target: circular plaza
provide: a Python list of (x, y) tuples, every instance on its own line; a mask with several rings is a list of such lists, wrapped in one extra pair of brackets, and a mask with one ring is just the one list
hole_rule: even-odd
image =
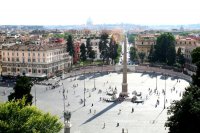
[[(63, 113), (64, 109), (71, 112), (72, 115), (70, 120), (72, 124), (71, 133), (120, 133), (124, 130), (130, 133), (136, 132), (137, 133), (167, 133), (168, 129), (164, 127), (164, 125), (167, 119), (167, 109), (174, 100), (180, 100), (186, 87), (190, 85), (188, 82), (182, 79), (176, 77), (153, 73), (128, 73), (127, 76), (128, 89), (129, 97), (123, 101), (112, 102), (111, 97), (109, 94), (115, 90), (117, 98), (122, 88), (122, 73), (109, 73), (105, 72), (101, 73), (92, 73), (82, 74), (76, 76), (70, 77), (63, 80), (59, 78), (50, 79), (46, 82), (59, 83), (59, 86), (52, 89), (52, 86), (40, 85), (34, 85), (32, 89), (32, 95), (36, 97), (36, 106), (43, 110), (59, 116), (62, 122), (63, 120)], [(134, 103), (130, 100), (137, 92), (138, 100), (143, 101), (143, 102)], [(85, 88), (85, 107), (84, 104), (84, 86)]]

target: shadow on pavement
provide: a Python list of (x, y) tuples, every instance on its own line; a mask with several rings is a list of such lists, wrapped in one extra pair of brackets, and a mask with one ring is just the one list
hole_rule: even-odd
[(114, 107), (120, 103), (122, 102), (113, 102), (112, 104), (102, 110), (98, 113), (87, 120), (83, 123), (81, 125), (85, 124), (93, 120), (101, 115), (107, 111)]
[(162, 110), (153, 121), (152, 124), (156, 123), (155, 122), (162, 113), (164, 110), (163, 108)]

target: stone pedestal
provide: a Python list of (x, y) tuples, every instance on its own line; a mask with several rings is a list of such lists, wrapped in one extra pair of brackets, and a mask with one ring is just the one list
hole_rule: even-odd
[(70, 129), (72, 125), (70, 122), (71, 121), (65, 121), (64, 133), (70, 133)]

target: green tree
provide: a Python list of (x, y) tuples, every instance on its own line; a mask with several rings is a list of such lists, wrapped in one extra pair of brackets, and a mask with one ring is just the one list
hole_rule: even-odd
[(88, 56), (93, 54), (89, 54), (93, 51), (92, 50), (90, 38), (87, 38), (86, 42), (87, 54), (87, 55), (90, 59), (90, 56)]
[(128, 41), (129, 43), (133, 43), (134, 45), (135, 41), (135, 34), (129, 34), (128, 37)]
[(75, 50), (74, 52), (74, 46), (73, 39), (72, 35), (69, 35), (67, 39), (67, 52), (69, 52), (69, 54), (72, 58), (72, 65), (73, 63), (73, 59)]
[(166, 63), (169, 65), (173, 65), (175, 62), (176, 58), (175, 54), (176, 55), (175, 47), (172, 45), (170, 47), (169, 45), (166, 55)]
[(134, 47), (130, 47), (130, 52), (129, 50), (130, 57), (130, 59), (133, 63), (137, 58), (137, 49)]
[(82, 43), (80, 47), (80, 51), (81, 55), (80, 53), (80, 58), (82, 61), (86, 61), (87, 58), (86, 53), (86, 48), (84, 43)]
[(192, 76), (193, 81), (193, 85), (195, 85), (199, 87), (200, 87), (200, 47), (197, 47), (197, 48), (193, 50), (191, 55), (192, 57), (192, 63), (195, 63), (197, 67), (196, 74)]
[(200, 125), (199, 127), (200, 119), (200, 99), (199, 101), (200, 95), (200, 82), (199, 84), (200, 78), (200, 47), (197, 48), (192, 51), (192, 62), (196, 64), (197, 65), (197, 69), (196, 74), (192, 76), (192, 84), (188, 87), (183, 95), (183, 98), (179, 101), (174, 102), (170, 107), (171, 108), (167, 111), (170, 115), (170, 116), (165, 124), (165, 126), (169, 127), (169, 133), (198, 133), (200, 130)]
[(143, 52), (139, 52), (138, 55), (141, 60), (142, 64), (145, 57), (145, 53)]
[(112, 64), (114, 64), (114, 62), (116, 59), (118, 55), (117, 51), (118, 47), (118, 45), (117, 45), (115, 40), (113, 36), (112, 36), (110, 40), (109, 49), (109, 58), (113, 59), (112, 60)]
[(152, 44), (150, 50), (148, 57), (150, 63), (151, 61), (151, 63), (154, 62), (154, 48)]
[(165, 126), (169, 127), (169, 133), (198, 133), (200, 130), (200, 125), (199, 127), (200, 119), (200, 115), (199, 117), (200, 111), (200, 103), (199, 99), (200, 95), (200, 88), (196, 86), (191, 85), (191, 86), (187, 88), (185, 94), (184, 94), (182, 99), (179, 101), (174, 102), (170, 107), (169, 111), (168, 109), (168, 114), (171, 115), (168, 119), (165, 125)]
[(90, 57), (93, 61), (95, 58), (95, 54), (96, 54), (94, 50), (92, 50), (89, 54), (89, 59)]
[(24, 97), (23, 99), (15, 101), (12, 101), (4, 103), (0, 103), (0, 132), (3, 133), (49, 133), (58, 133), (62, 128), (63, 127), (61, 122), (59, 122), (59, 118), (55, 116), (50, 116), (52, 115), (48, 113), (44, 113), (35, 107), (33, 106), (26, 106), (26, 102)]
[(103, 62), (104, 62), (106, 58), (108, 61), (109, 57), (109, 53), (108, 38), (108, 34), (106, 33), (102, 33), (101, 38), (100, 36), (99, 49), (101, 54), (100, 55), (101, 59), (102, 57)]
[(32, 102), (33, 96), (30, 94), (32, 86), (33, 86), (33, 84), (29, 78), (25, 76), (21, 76), (23, 77), (19, 77), (19, 78), (16, 83), (16, 84), (13, 89), (14, 89), (14, 92), (9, 95), (8, 98), (9, 101), (14, 100), (23, 99), (21, 98), (26, 97), (25, 103), (27, 104), (25, 105), (32, 104)]
[(64, 34), (54, 34), (53, 37), (58, 38), (64, 38)]
[(181, 52), (181, 48), (179, 47), (177, 51), (176, 58), (177, 63), (181, 65), (182, 69), (183, 68), (185, 63), (185, 59), (183, 53)]
[[(170, 33), (163, 33), (165, 34), (161, 34), (157, 39), (155, 47), (155, 52), (154, 57), (155, 61), (158, 61), (163, 63), (167, 63), (169, 65), (173, 65), (175, 62), (176, 53), (175, 50), (175, 40), (174, 36)], [(169, 53), (170, 52), (172, 53)]]
[(116, 48), (117, 46), (117, 57), (115, 59), (115, 63), (118, 63), (119, 61), (120, 56), (122, 51), (122, 46), (117, 43), (116, 46), (117, 44)]

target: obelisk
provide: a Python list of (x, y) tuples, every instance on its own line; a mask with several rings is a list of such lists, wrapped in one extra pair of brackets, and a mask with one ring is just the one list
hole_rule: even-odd
[(127, 76), (127, 37), (125, 36), (124, 46), (124, 50), (123, 63), (123, 77), (122, 88), (122, 92), (120, 94), (121, 97), (127, 97), (128, 95), (128, 91)]

